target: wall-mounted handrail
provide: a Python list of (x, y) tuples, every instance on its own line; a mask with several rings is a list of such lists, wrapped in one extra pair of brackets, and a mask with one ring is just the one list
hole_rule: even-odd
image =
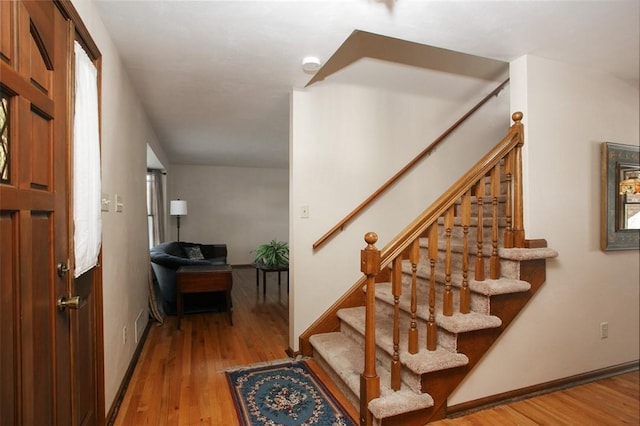
[[(524, 132), (522, 122), (523, 116), (521, 112), (515, 112), (512, 116), (514, 123), (510, 128), (506, 136), (491, 150), (483, 157), (419, 216), (381, 250), (380, 266), (386, 266), (394, 258), (400, 255), (408, 246), (410, 242), (422, 235), (427, 229), (432, 224), (450, 208), (456, 200), (469, 190), (501, 160), (516, 147), (520, 148), (523, 144)], [(521, 176), (514, 179), (513, 189), (515, 193), (514, 208), (514, 222), (522, 223), (522, 185)], [(515, 243), (515, 247), (524, 247), (524, 230), (522, 230), (522, 237)], [(521, 169), (521, 159), (519, 155), (515, 158), (516, 164), (515, 169)]]
[(343, 229), (345, 225), (358, 215), (377, 198), (386, 191), (419, 162), (427, 156), (444, 140), (465, 121), (494, 96), (495, 96), (510, 82), (508, 78), (473, 107), (445, 131), (429, 145), (379, 188), (313, 244), (313, 249), (316, 250), (326, 243), (326, 241), (338, 232)]

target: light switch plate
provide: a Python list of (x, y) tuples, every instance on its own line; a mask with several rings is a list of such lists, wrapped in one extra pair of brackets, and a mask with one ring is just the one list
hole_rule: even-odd
[(123, 200), (121, 195), (115, 194), (115, 211), (118, 212), (122, 212), (123, 210)]
[(107, 193), (102, 193), (101, 196), (101, 211), (105, 212), (109, 212), (110, 210), (110, 203), (109, 194)]

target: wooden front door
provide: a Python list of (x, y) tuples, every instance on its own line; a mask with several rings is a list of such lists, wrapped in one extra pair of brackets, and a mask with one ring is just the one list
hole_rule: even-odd
[[(74, 295), (75, 285), (71, 271), (67, 271), (71, 255), (70, 246), (71, 212), (70, 134), (73, 24), (65, 18), (52, 1), (21, 1), (0, 1), (0, 86), (1, 99), (0, 124), (0, 423), (10, 425), (62, 425), (93, 424), (104, 421), (96, 416), (96, 384), (95, 341), (82, 341), (79, 332), (87, 334), (84, 328), (93, 326), (94, 320), (83, 326), (78, 321), (91, 308), (59, 310), (59, 298)], [(79, 377), (78, 372), (91, 363), (89, 377)], [(90, 286), (82, 296), (92, 300)], [(94, 357), (79, 362), (78, 355)]]

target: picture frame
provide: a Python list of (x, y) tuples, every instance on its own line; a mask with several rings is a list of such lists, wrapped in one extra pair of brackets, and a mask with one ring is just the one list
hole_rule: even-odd
[(640, 250), (640, 229), (635, 228), (635, 223), (639, 218), (631, 219), (640, 210), (640, 205), (634, 205), (639, 198), (634, 191), (640, 191), (635, 184), (640, 182), (634, 180), (640, 178), (640, 145), (628, 145), (604, 141), (601, 145), (601, 234), (600, 243), (602, 251), (619, 250)]

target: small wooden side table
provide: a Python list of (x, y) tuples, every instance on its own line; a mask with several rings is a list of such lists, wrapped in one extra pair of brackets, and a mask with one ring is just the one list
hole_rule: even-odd
[(289, 266), (268, 267), (265, 265), (257, 263), (253, 265), (256, 267), (256, 288), (260, 287), (259, 286), (260, 278), (260, 271), (262, 271), (263, 279), (263, 295), (267, 294), (266, 293), (266, 274), (269, 272), (278, 272), (278, 285), (281, 286), (281, 272), (286, 272), (287, 280), (287, 290), (289, 290)]
[(178, 268), (177, 273), (177, 299), (178, 329), (180, 329), (181, 320), (183, 313), (184, 307), (183, 294), (188, 293), (219, 292), (225, 292), (230, 325), (233, 325), (232, 315), (231, 291), (233, 286), (232, 275), (232, 269), (230, 265), (191, 265)]

